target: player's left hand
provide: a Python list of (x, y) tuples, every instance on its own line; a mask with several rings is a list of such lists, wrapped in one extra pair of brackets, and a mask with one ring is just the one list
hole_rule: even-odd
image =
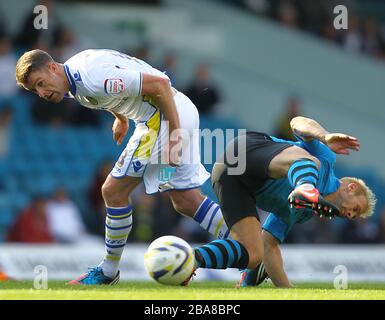
[(325, 136), (325, 141), (329, 148), (336, 153), (339, 154), (349, 155), (350, 154), (349, 149), (357, 151), (359, 151), (360, 145), (358, 139), (352, 136), (340, 133), (330, 133)]

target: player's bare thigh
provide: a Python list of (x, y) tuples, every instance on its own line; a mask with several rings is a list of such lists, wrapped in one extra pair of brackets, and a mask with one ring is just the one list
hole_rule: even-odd
[(268, 168), (268, 173), (269, 177), (274, 179), (278, 179), (286, 177), (288, 172), (289, 168), (295, 160), (302, 158), (310, 159), (316, 163), (318, 168), (320, 167), (320, 163), (318, 159), (310, 154), (305, 150), (296, 146), (292, 146), (285, 149), (275, 156), (271, 161)]
[(142, 178), (127, 176), (120, 178), (115, 178), (110, 175), (108, 175), (102, 187), (102, 195), (105, 202), (106, 206), (111, 207), (123, 207), (128, 206), (130, 202), (129, 200), (129, 196), (142, 180)]

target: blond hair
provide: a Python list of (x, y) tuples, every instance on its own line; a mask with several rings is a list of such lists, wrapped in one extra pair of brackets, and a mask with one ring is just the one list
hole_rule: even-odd
[(41, 69), (46, 66), (50, 62), (54, 62), (53, 58), (45, 51), (39, 49), (35, 49), (24, 53), (19, 59), (16, 65), (16, 81), (18, 85), (27, 88), (28, 81), (31, 74), (32, 73)]
[(357, 191), (356, 195), (362, 195), (362, 194), (366, 197), (368, 204), (368, 205), (365, 211), (359, 215), (362, 218), (366, 218), (372, 215), (377, 201), (376, 197), (374, 193), (366, 184), (363, 180), (358, 178), (352, 177), (345, 177), (340, 179), (348, 182), (352, 182), (356, 183), (359, 187)]

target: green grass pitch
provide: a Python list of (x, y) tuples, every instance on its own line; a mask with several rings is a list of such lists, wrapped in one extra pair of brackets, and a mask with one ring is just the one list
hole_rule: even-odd
[(68, 286), (62, 281), (49, 281), (47, 289), (34, 289), (32, 281), (10, 281), (0, 283), (0, 300), (43, 300), (47, 299), (52, 300), (105, 300), (109, 299), (118, 300), (229, 300), (287, 300), (291, 299), (300, 300), (351, 300), (355, 299), (374, 300), (385, 300), (385, 284), (350, 284), (347, 290), (336, 290), (332, 284), (313, 283), (297, 284), (295, 288), (287, 289), (277, 289), (269, 282), (255, 288), (249, 288), (235, 289), (233, 282), (193, 282), (187, 287), (175, 287), (165, 286), (152, 282), (122, 282), (114, 286)]

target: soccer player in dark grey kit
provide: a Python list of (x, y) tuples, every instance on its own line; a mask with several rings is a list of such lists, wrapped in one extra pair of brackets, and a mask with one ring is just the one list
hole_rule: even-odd
[[(253, 270), (264, 260), (267, 272), (276, 286), (291, 286), (282, 267), (282, 260), (279, 253), (271, 259), (264, 257), (264, 241), (274, 239), (281, 241), (295, 223), (306, 221), (315, 214), (332, 217), (337, 216), (350, 219), (370, 216), (373, 212), (376, 200), (374, 194), (361, 179), (346, 177), (339, 179), (335, 176), (334, 169), (337, 154), (349, 155), (349, 149), (358, 151), (360, 146), (357, 138), (341, 133), (329, 133), (317, 121), (303, 117), (292, 118), (291, 127), (298, 141), (294, 142), (275, 138), (264, 133), (250, 132), (236, 138), (229, 144), (223, 158), (214, 165), (212, 176), (212, 184), (220, 203), (224, 218), (230, 230), (231, 239), (216, 240), (195, 249), (196, 268), (204, 268), (219, 269), (234, 268)], [(240, 175), (229, 175), (230, 168), (235, 166), (229, 161), (231, 154), (231, 150), (238, 150), (238, 157), (246, 156), (246, 171)], [(257, 213), (256, 206), (271, 213), (267, 220), (262, 228)], [(242, 282), (248, 278), (246, 270), (239, 285), (246, 286)], [(268, 233), (267, 238), (262, 236), (262, 229)]]

